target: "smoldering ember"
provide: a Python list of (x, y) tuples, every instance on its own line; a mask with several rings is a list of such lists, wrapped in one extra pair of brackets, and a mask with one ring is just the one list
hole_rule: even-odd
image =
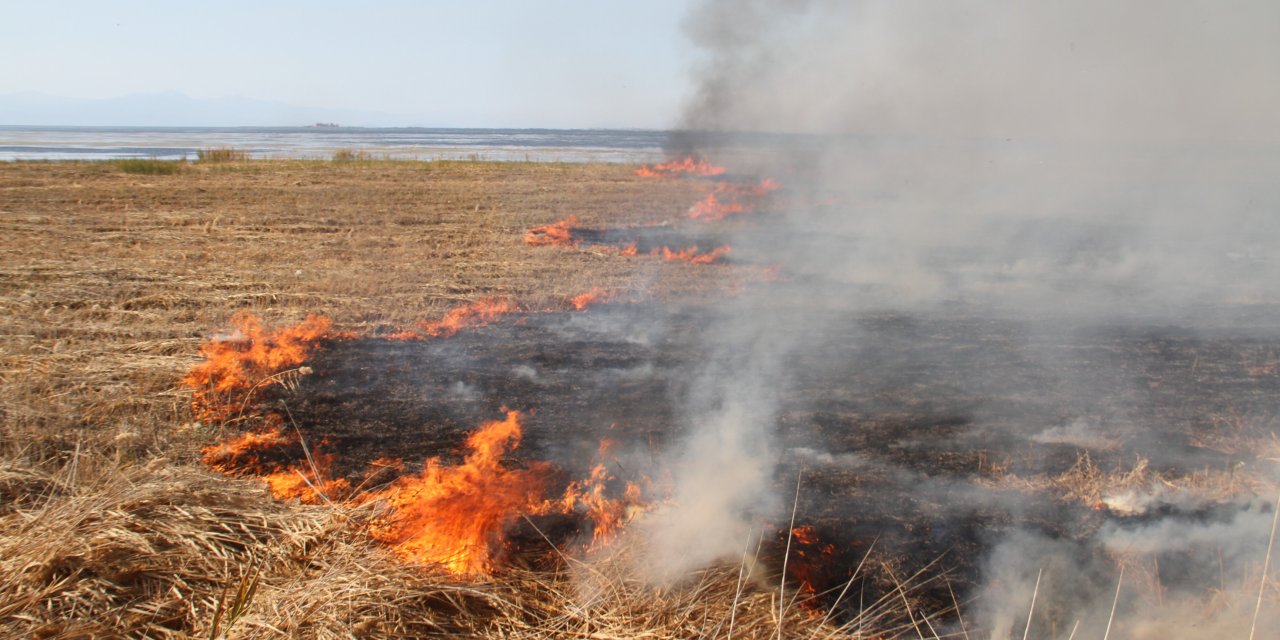
[(28, 637), (358, 637), (1273, 638), (1280, 624), (1275, 542), (1280, 513), (1280, 152), (1280, 8), (1248, 1), (1231, 14), (1152, 4), (1122, 10), (1101, 2), (1000, 3), (998, 13), (917, 2), (733, 2), (697, 2), (683, 24), (703, 58), (661, 161), (619, 164), (401, 160), (344, 149), (325, 160), (262, 159), (240, 149), (206, 149), (198, 160), (0, 163), (3, 223), (3, 455), (0, 472), (0, 628)]

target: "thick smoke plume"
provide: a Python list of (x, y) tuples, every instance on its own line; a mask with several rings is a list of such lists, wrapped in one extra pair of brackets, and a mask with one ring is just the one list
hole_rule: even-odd
[[(729, 156), (777, 176), (786, 186), (787, 206), (734, 238), (734, 255), (782, 266), (791, 283), (727, 307), (716, 331), (715, 356), (683, 399), (689, 436), (675, 465), (678, 509), (652, 521), (662, 576), (741, 551), (754, 526), (783, 510), (773, 433), (777, 398), (798, 374), (796, 355), (821, 348), (822, 320), (875, 310), (944, 312), (953, 309), (1017, 320), (1034, 336), (1120, 321), (1207, 331), (1241, 326), (1273, 328), (1280, 291), (1280, 180), (1280, 4), (1264, 1), (1217, 3), (1072, 1), (952, 3), (918, 1), (714, 0), (697, 4), (686, 20), (687, 33), (703, 50), (674, 147)], [(1167, 611), (1182, 591), (1205, 586), (1203, 562), (1213, 561), (1216, 580), (1256, 581), (1271, 515), (1269, 508), (1249, 505), (1204, 522), (1153, 515), (1141, 525), (1108, 528), (1085, 540), (1063, 541), (1023, 532), (995, 542), (975, 609), (997, 638), (1022, 631), (1036, 573), (1048, 574), (1041, 606), (1069, 628), (1041, 629), (1037, 637), (1067, 637), (1074, 619), (1092, 634), (1112, 605), (1118, 557), (1184, 558), (1185, 568), (1161, 573), (1170, 599), (1150, 612)], [(1154, 638), (1173, 619), (1148, 616), (1120, 591), (1128, 632)], [(1202, 627), (1208, 636), (1248, 618), (1232, 608), (1232, 616)], [(1047, 424), (1008, 437), (1049, 439)]]

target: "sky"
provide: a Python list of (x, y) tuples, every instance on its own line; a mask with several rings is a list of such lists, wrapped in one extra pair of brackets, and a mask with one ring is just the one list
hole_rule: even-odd
[(48, 3), (0, 1), (0, 96), (30, 93), (85, 99), (104, 99), (139, 93), (176, 92), (198, 99), (237, 97), (311, 107), (390, 114), (403, 125), (437, 126), (666, 128), (673, 123), (689, 84), (688, 66), (694, 50), (679, 28), (688, 0), (651, 0), (641, 3), (570, 1), (471, 0), (464, 2), (394, 0), (374, 3), (317, 1), (101, 2), (78, 0)]

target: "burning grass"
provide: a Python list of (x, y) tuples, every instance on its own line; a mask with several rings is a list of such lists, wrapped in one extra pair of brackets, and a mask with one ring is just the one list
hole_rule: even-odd
[(644, 166), (634, 171), (636, 175), (648, 178), (662, 177), (667, 178), (694, 177), (710, 177), (725, 174), (725, 167), (709, 162), (706, 158), (696, 158), (691, 155), (683, 158), (674, 159), (667, 162)]
[[(586, 254), (543, 253), (522, 243), (525, 230), (558, 218), (568, 204), (590, 224), (625, 224), (681, 214), (698, 189), (678, 181), (640, 181), (627, 167), (480, 163), (347, 162), (197, 163), (160, 185), (147, 174), (122, 173), (114, 163), (5, 163), (0, 169), (5, 237), (0, 265), (0, 401), (4, 411), (0, 455), (0, 626), (21, 636), (278, 637), (281, 633), (313, 637), (458, 635), (480, 637), (578, 637), (592, 632), (674, 638), (722, 628), (734, 614), (743, 635), (772, 623), (769, 592), (753, 590), (737, 599), (718, 582), (659, 592), (621, 583), (585, 601), (568, 575), (512, 570), (490, 579), (461, 581), (402, 562), (374, 538), (386, 500), (316, 506), (275, 500), (259, 480), (234, 480), (207, 470), (200, 457), (240, 467), (221, 429), (246, 421), (238, 409), (306, 374), (296, 355), (259, 357), (225, 347), (249, 341), (304, 351), (341, 335), (331, 326), (383, 335), (406, 329), (419, 338), (440, 336), (486, 315), (449, 311), (497, 298), (530, 310), (570, 306), (635, 291), (632, 267)], [(653, 274), (665, 295), (695, 294), (707, 286), (690, 265), (671, 263)], [(278, 477), (342, 497), (342, 491), (323, 485), (324, 445), (310, 442), (312, 462)], [(269, 446), (302, 447), (284, 423), (257, 435)], [(268, 336), (241, 311), (284, 325), (301, 322), (297, 334)], [(583, 477), (573, 509), (586, 509), (594, 486)], [(203, 389), (193, 410), (190, 392), (174, 383), (185, 376)], [(822, 628), (797, 609), (794, 628)], [(237, 332), (207, 342), (207, 332), (221, 326)], [(333, 325), (306, 316), (323, 309)]]
[[(843, 500), (867, 517), (851, 529), (813, 509), (814, 526), (803, 522), (768, 535), (761, 554), (715, 565), (676, 585), (654, 586), (639, 579), (640, 540), (622, 526), (657, 495), (610, 459), (611, 443), (580, 456), (587, 469), (560, 468), (518, 448), (537, 417), (544, 435), (556, 410), (580, 420), (583, 407), (567, 406), (467, 423), (472, 435), (420, 433), (430, 457), (361, 459), (362, 470), (347, 469), (338, 443), (294, 423), (294, 392), (342, 394), (352, 371), (401, 371), (405, 364), (377, 354), (420, 356), (439, 344), (486, 358), (475, 332), (553, 331), (537, 325), (538, 312), (581, 310), (606, 301), (697, 299), (724, 294), (733, 265), (627, 259), (626, 244), (596, 241), (616, 229), (668, 230), (653, 221), (684, 219), (709, 189), (704, 181), (646, 180), (626, 167), (476, 163), (264, 162), (190, 165), (162, 183), (99, 163), (14, 163), (0, 166), (6, 236), (0, 268), (0, 397), (5, 417), (0, 448), (0, 626), (30, 636), (269, 637), (425, 636), (683, 638), (697, 636), (929, 637), (945, 631), (949, 584), (932, 560), (977, 551), (943, 516), (922, 516), (954, 505), (929, 503), (925, 485), (972, 476), (1002, 492), (1054, 498), (1029, 514), (1068, 509), (1095, 524), (1162, 487), (1229, 494), (1270, 489), (1241, 470), (1176, 472), (1129, 457), (1125, 438), (1056, 424), (1053, 399), (986, 397), (996, 427), (1029, 414), (1046, 417), (1040, 476), (1030, 476), (1029, 457), (987, 452), (980, 440), (964, 451), (926, 447), (964, 423), (944, 407), (974, 405), (947, 381), (963, 379), (981, 389), (988, 372), (1008, 366), (1005, 335), (980, 326), (869, 318), (861, 328), (874, 336), (846, 360), (882, 366), (825, 372), (858, 383), (838, 392), (828, 411), (784, 407), (781, 437), (791, 451), (829, 437), (837, 454), (807, 462), (829, 467), (807, 502)], [(1218, 417), (1202, 430), (1195, 412), (1160, 418), (1195, 431), (1186, 440), (1234, 455), (1277, 456), (1261, 398), (1275, 376), (1269, 344), (1247, 344), (1245, 359), (1216, 342), (1151, 353), (1158, 340), (1090, 343), (1070, 354), (1139, 354), (1153, 394), (1199, 394), (1178, 407), (1201, 405)], [(553, 366), (605, 362), (601, 375), (627, 375), (632, 356), (609, 345), (580, 352), (512, 339), (504, 389), (543, 392)], [(723, 244), (665, 242), (630, 249), (638, 256), (661, 251), (718, 261)], [(663, 420), (638, 385), (609, 386), (612, 399)], [(995, 354), (986, 367), (957, 369), (945, 356), (961, 352)], [(677, 350), (654, 360), (663, 367), (686, 368), (696, 355)], [(718, 201), (766, 196), (761, 183), (740, 195), (712, 185)], [(559, 229), (582, 242), (575, 250), (549, 250)], [(916, 365), (907, 381), (874, 374), (905, 362)], [(340, 353), (353, 361), (318, 375), (324, 356)], [(785, 590), (767, 563), (790, 559)], [(894, 552), (859, 565), (866, 548), (878, 544)], [(577, 537), (557, 535), (555, 516), (570, 519)], [(439, 520), (442, 510), (476, 516), (456, 523)], [(575, 378), (563, 384), (580, 391), (593, 381)], [(1075, 457), (1078, 445), (1108, 459)], [(635, 440), (664, 437), (621, 428)], [(982, 528), (996, 518), (957, 525)], [(520, 536), (519, 555), (505, 545)], [(896, 492), (905, 481), (920, 493)]]

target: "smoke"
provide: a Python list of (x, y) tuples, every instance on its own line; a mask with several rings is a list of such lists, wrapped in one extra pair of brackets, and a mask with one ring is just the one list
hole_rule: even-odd
[(757, 535), (763, 520), (775, 514), (780, 506), (771, 489), (777, 456), (773, 439), (780, 395), (785, 392), (780, 364), (791, 340), (771, 329), (786, 323), (762, 321), (765, 314), (779, 320), (784, 310), (749, 295), (732, 302), (715, 314), (707, 359), (679, 402), (687, 433), (669, 469), (675, 485), (671, 505), (651, 515), (643, 524), (649, 548), (642, 571), (652, 580), (667, 583), (715, 560), (741, 553)]
[[(1136, 523), (1109, 523), (1088, 540), (1073, 541), (1020, 532), (1007, 536), (992, 551), (985, 568), (985, 582), (978, 599), (977, 619), (988, 626), (992, 638), (1016, 637), (1032, 627), (1031, 637), (1067, 637), (1074, 631), (1077, 637), (1102, 637), (1110, 624), (1113, 636), (1129, 638), (1248, 637), (1257, 591), (1239, 587), (1257, 583), (1269, 538), (1273, 515), (1268, 504), (1256, 500), (1227, 509), (1179, 512)], [(1267, 608), (1258, 623), (1262, 629), (1273, 628), (1280, 620), (1276, 611)]]
[(1280, 234), (1274, 213), (1280, 189), (1270, 177), (1280, 166), (1280, 62), (1280, 8), (1265, 2), (1233, 3), (1230, 8), (1153, 2), (990, 2), (983, 5), (921, 2), (704, 2), (686, 19), (687, 32), (708, 53), (696, 72), (698, 89), (688, 101), (682, 127), (692, 130), (802, 132), (813, 135), (786, 156), (808, 155), (806, 171), (782, 177), (793, 191), (835, 204), (787, 212), (789, 231), (821, 231), (821, 236), (778, 241), (777, 234), (751, 246), (794, 271), (871, 289), (893, 300), (956, 300), (1093, 315), (1122, 305), (1154, 310), (1276, 299), (1277, 268), (1267, 249)]
[[(713, 0), (699, 3), (686, 18), (686, 31), (703, 52), (673, 147), (737, 158), (745, 171), (768, 172), (786, 185), (779, 211), (733, 236), (734, 258), (781, 266), (792, 279), (764, 295), (745, 296), (726, 308), (710, 335), (712, 356), (681, 401), (687, 435), (674, 461), (675, 507), (649, 520), (657, 577), (666, 577), (740, 551), (753, 526), (780, 513), (779, 398), (801, 373), (796, 356), (824, 349), (822, 321), (848, 322), (849, 312), (966, 313), (1016, 320), (1033, 339), (1119, 322), (1146, 327), (1178, 325), (1205, 332), (1240, 325), (1275, 327), (1274, 305), (1280, 303), (1280, 215), (1280, 8), (1275, 2), (1199, 3), (1072, 1), (956, 3), (891, 0)], [(1212, 523), (1156, 518), (1142, 525), (1108, 527), (1070, 541), (1018, 528), (991, 543), (975, 609), (994, 638), (1020, 631), (1038, 572), (1048, 601), (1038, 637), (1066, 637), (1075, 621), (1095, 635), (1112, 606), (1119, 556), (1179, 561), (1156, 572), (1169, 599), (1153, 604), (1122, 594), (1119, 606), (1132, 637), (1149, 637), (1192, 615), (1179, 608), (1184, 589), (1213, 589), (1208, 564), (1239, 585), (1256, 578), (1270, 513), (1250, 506)], [(1073, 416), (1059, 424), (1019, 425), (1023, 445), (1114, 449), (1134, 439), (1103, 420)], [(1064, 377), (1062, 394), (1095, 390), (1097, 365), (1084, 363)], [(1124, 370), (1105, 382), (1114, 389), (1150, 394), (1157, 383)], [(1202, 615), (1197, 633), (1235, 632), (1242, 617), (1231, 605), (1231, 619)], [(987, 382), (977, 375), (954, 383), (978, 393)], [(992, 427), (976, 423), (964, 438)], [(1039, 358), (1031, 347), (1017, 357)]]

